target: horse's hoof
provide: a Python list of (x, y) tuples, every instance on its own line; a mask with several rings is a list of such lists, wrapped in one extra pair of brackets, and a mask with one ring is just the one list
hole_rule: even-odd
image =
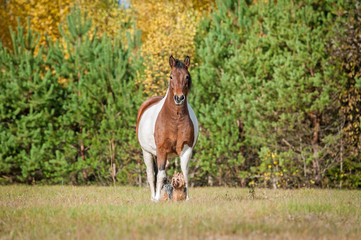
[(151, 198), (151, 201), (155, 203), (157, 203), (161, 200), (156, 198), (155, 198)]

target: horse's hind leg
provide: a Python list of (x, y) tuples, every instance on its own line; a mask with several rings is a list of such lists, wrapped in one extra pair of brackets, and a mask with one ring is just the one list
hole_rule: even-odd
[(155, 178), (154, 165), (153, 158), (152, 154), (144, 150), (143, 151), (143, 155), (144, 161), (146, 165), (147, 171), (147, 178), (150, 186), (151, 192), (151, 200), (154, 201), (155, 201)]
[(187, 200), (189, 200), (188, 187), (188, 183), (189, 181), (188, 176), (189, 162), (192, 156), (192, 148), (187, 145), (184, 145), (183, 149), (180, 155), (181, 164), (181, 168), (185, 179), (186, 187)]

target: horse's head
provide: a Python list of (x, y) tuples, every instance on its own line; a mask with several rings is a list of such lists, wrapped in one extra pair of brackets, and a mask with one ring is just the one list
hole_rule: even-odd
[(173, 58), (174, 57), (170, 55), (169, 62), (171, 68), (169, 86), (169, 94), (172, 94), (174, 101), (177, 106), (183, 105), (184, 104), (188, 94), (188, 92), (191, 86), (191, 77), (188, 71), (188, 70), (190, 63), (190, 58), (187, 56), (183, 62)]

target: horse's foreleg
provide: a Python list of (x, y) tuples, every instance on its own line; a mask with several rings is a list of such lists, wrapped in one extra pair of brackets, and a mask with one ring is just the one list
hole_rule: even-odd
[(155, 200), (158, 201), (160, 200), (161, 196), (161, 188), (162, 188), (164, 183), (164, 179), (166, 178), (165, 168), (166, 158), (166, 153), (160, 152), (162, 151), (157, 151), (157, 166), (158, 168), (156, 192)]
[(192, 148), (187, 145), (184, 145), (183, 149), (180, 155), (181, 166), (182, 172), (184, 176), (186, 185), (186, 188), (187, 200), (189, 200), (189, 196), (188, 191), (189, 193), (188, 183), (189, 181), (188, 176), (189, 162), (192, 156)]
[(154, 201), (155, 201), (155, 178), (153, 157), (152, 154), (143, 150), (143, 155), (144, 161), (146, 165), (147, 171), (147, 178), (150, 186), (151, 192), (151, 200)]

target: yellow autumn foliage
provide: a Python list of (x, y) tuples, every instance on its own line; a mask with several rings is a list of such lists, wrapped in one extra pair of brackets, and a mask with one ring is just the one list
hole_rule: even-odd
[(50, 0), (9, 0), (11, 1), (2, 0), (0, 11), (0, 17), (5, 20), (0, 22), (1, 32), (0, 38), (5, 46), (11, 48), (11, 39), (9, 29), (10, 25), (14, 31), (17, 26), (17, 18), (20, 17), (21, 23), (26, 27), (26, 18), (30, 17), (32, 29), (41, 34), (40, 44), (45, 43), (46, 36), (48, 36), (53, 40), (59, 39), (60, 35), (58, 24), (64, 19), (70, 8), (71, 0), (56, 0), (58, 1)]
[(137, 28), (142, 29), (142, 55), (145, 60), (144, 65), (144, 75), (136, 81), (144, 85), (146, 93), (151, 94), (163, 95), (166, 90), (165, 86), (168, 82), (169, 74), (169, 56), (172, 55), (176, 58), (182, 60), (187, 56), (191, 56), (191, 64), (195, 54), (195, 49), (194, 40), (198, 24), (202, 17), (202, 15), (210, 9), (213, 1), (176, 1), (164, 0), (160, 1), (144, 0), (132, 0), (132, 7), (136, 20)]
[[(3, 21), (0, 21), (1, 32), (0, 38), (5, 46), (11, 48), (11, 38), (8, 30), (10, 25), (15, 30), (17, 25), (17, 18), (20, 17), (22, 24), (26, 27), (26, 18), (30, 16), (31, 22), (31, 28), (41, 34), (40, 44), (44, 44), (46, 36), (55, 41), (59, 39), (64, 43), (60, 37), (59, 24), (62, 23), (66, 29), (66, 17), (72, 6), (78, 6), (82, 12), (88, 12), (88, 18), (92, 18), (92, 29), (97, 28), (97, 37), (106, 33), (111, 36), (121, 35), (123, 42), (127, 42), (125, 32), (131, 30), (133, 26), (132, 22), (136, 21), (136, 27), (142, 31), (142, 50), (141, 54), (144, 60), (144, 74), (140, 75), (136, 82), (144, 84), (146, 93), (151, 94), (164, 94), (166, 85), (168, 81), (169, 67), (168, 59), (170, 55), (182, 60), (187, 56), (191, 56), (191, 63), (194, 63), (195, 51), (194, 39), (196, 34), (197, 27), (204, 14), (209, 12), (215, 0), (203, 0), (199, 1), (193, 0), (187, 1), (165, 0), (158, 1), (146, 0), (134, 0), (130, 1), (131, 9), (124, 9), (118, 6), (118, 1), (110, 0), (33, 0), (0, 0), (2, 4), (0, 8), (0, 15)], [(90, 30), (90, 34), (94, 32)]]
[(105, 34), (112, 37), (121, 35), (123, 42), (126, 38), (125, 31), (132, 28), (132, 18), (130, 10), (121, 8), (118, 7), (118, 2), (113, 0), (77, 0), (75, 3), (82, 11), (88, 13), (87, 17), (92, 19), (92, 31), (89, 31), (92, 33), (95, 28), (97, 28), (97, 36), (99, 37)]
[(109, 1), (89, 0), (54, 0), (1, 0), (0, 13), (1, 20), (0, 23), (0, 38), (4, 46), (11, 48), (11, 38), (9, 29), (10, 25), (14, 31), (17, 26), (17, 18), (20, 17), (20, 20), (23, 26), (26, 27), (26, 18), (30, 17), (32, 29), (41, 34), (40, 44), (44, 44), (47, 35), (54, 41), (60, 38), (59, 24), (63, 23), (67, 24), (65, 20), (72, 6), (76, 6), (80, 8), (82, 12), (88, 12), (88, 18), (92, 18), (92, 29), (97, 28), (97, 36), (100, 36), (106, 33), (110, 36), (121, 34), (124, 41), (125, 39), (125, 31), (119, 31), (122, 30), (132, 28), (131, 21), (132, 17), (128, 9), (128, 11), (118, 7), (117, 1), (107, 0)]

